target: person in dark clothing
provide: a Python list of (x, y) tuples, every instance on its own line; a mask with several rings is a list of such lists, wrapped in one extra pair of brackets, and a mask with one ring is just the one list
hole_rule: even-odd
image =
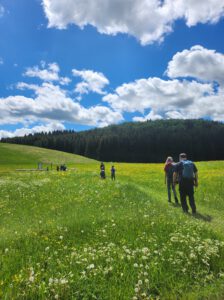
[(105, 179), (106, 177), (105, 172), (106, 171), (102, 169), (100, 172), (100, 175), (101, 179)]
[(175, 165), (172, 157), (168, 157), (166, 161), (164, 169), (165, 175), (165, 183), (167, 186), (168, 198), (168, 202), (171, 202), (171, 187), (173, 192), (173, 193), (176, 205), (177, 203), (178, 205), (178, 200), (174, 183), (173, 182), (173, 175), (175, 167)]
[(115, 168), (113, 165), (111, 168), (111, 179), (114, 180), (115, 180)]
[(105, 170), (105, 166), (103, 162), (101, 162), (100, 169), (100, 175), (101, 179), (105, 179), (106, 177)]
[(198, 187), (198, 171), (195, 165), (192, 161), (188, 160), (187, 161), (187, 156), (185, 153), (181, 153), (179, 157), (180, 158), (180, 162), (175, 165), (175, 169), (173, 177), (174, 184), (178, 183), (179, 181), (179, 190), (182, 208), (185, 213), (189, 213), (188, 212), (187, 196), (189, 199), (189, 203), (191, 207), (193, 215), (194, 214), (196, 213), (196, 208), (194, 196), (194, 186)]

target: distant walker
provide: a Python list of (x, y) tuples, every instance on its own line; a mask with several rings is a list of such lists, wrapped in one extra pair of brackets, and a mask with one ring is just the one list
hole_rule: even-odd
[(115, 173), (116, 171), (114, 166), (112, 166), (111, 169), (111, 179), (114, 180), (115, 180)]

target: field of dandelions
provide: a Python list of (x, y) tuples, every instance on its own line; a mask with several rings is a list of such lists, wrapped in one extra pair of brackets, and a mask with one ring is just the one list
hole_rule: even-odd
[(51, 171), (47, 172), (20, 172), (1, 169), (0, 176), (0, 299), (105, 299), (117, 300), (176, 299), (224, 299), (224, 172), (224, 162), (197, 163), (199, 171), (199, 186), (195, 193), (198, 215), (183, 215), (180, 206), (168, 204), (162, 164), (115, 164), (117, 171), (116, 181), (111, 181), (109, 172), (111, 164), (106, 164), (106, 180), (99, 179), (99, 163), (78, 164), (64, 172)]

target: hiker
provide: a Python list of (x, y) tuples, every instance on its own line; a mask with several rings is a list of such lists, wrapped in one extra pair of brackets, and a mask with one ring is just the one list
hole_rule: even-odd
[(169, 156), (166, 161), (164, 169), (165, 175), (165, 183), (167, 186), (168, 198), (168, 202), (171, 202), (171, 189), (172, 187), (173, 194), (175, 201), (176, 204), (178, 204), (178, 200), (175, 187), (173, 180), (173, 175), (175, 167), (175, 165), (173, 161), (173, 158)]
[(103, 162), (101, 162), (100, 169), (100, 175), (101, 179), (105, 179), (106, 178), (105, 171), (105, 166)]
[(67, 169), (66, 165), (65, 164), (61, 164), (63, 165), (60, 165), (60, 171), (66, 171)]
[(105, 170), (105, 166), (103, 162), (101, 162), (100, 166), (100, 170)]
[(101, 179), (105, 179), (106, 178), (105, 171), (104, 169), (101, 169), (100, 174)]
[(186, 196), (187, 197), (188, 195), (189, 199), (189, 203), (191, 207), (192, 211), (192, 215), (196, 213), (196, 208), (194, 196), (194, 186), (197, 187), (198, 185), (198, 173), (197, 169), (195, 165), (192, 161), (188, 160), (187, 161), (187, 156), (185, 153), (181, 153), (179, 157), (180, 162), (175, 165), (175, 168), (173, 178), (174, 183), (175, 185), (178, 179), (179, 185), (179, 190), (182, 208), (183, 212), (188, 213), (188, 208)]
[(115, 168), (113, 165), (111, 168), (111, 179), (114, 180), (115, 180)]

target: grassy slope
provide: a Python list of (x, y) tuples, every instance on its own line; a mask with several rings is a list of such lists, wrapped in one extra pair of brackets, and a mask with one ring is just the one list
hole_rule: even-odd
[(27, 146), (19, 145), (12, 144), (0, 143), (0, 170), (6, 168), (12, 169), (19, 168), (25, 168), (23, 167), (32, 168), (37, 168), (37, 163), (40, 162), (47, 164), (62, 164), (64, 163), (68, 165), (83, 163), (91, 163), (96, 161), (81, 156), (67, 153), (58, 151), (45, 149), (31, 146)]
[[(197, 163), (199, 170), (200, 185), (196, 193), (197, 205), (200, 213), (197, 218), (183, 215), (180, 208), (167, 203), (162, 167), (158, 164), (116, 164), (118, 172), (116, 182), (98, 180), (99, 166), (94, 164), (79, 164), (76, 171), (60, 172), (26, 172), (2, 173), (0, 179), (0, 265), (0, 299), (56, 299), (58, 294), (59, 299), (160, 299), (197, 299), (223, 299), (224, 295), (223, 277), (224, 273), (224, 228), (223, 213), (224, 209), (223, 194), (223, 176), (224, 162)], [(10, 163), (5, 162), (5, 168), (15, 168), (11, 159)], [(15, 154), (15, 163), (21, 154)], [(35, 158), (33, 150), (31, 159)], [(30, 159), (26, 161), (25, 165), (30, 163)], [(107, 171), (110, 166), (106, 164)]]

